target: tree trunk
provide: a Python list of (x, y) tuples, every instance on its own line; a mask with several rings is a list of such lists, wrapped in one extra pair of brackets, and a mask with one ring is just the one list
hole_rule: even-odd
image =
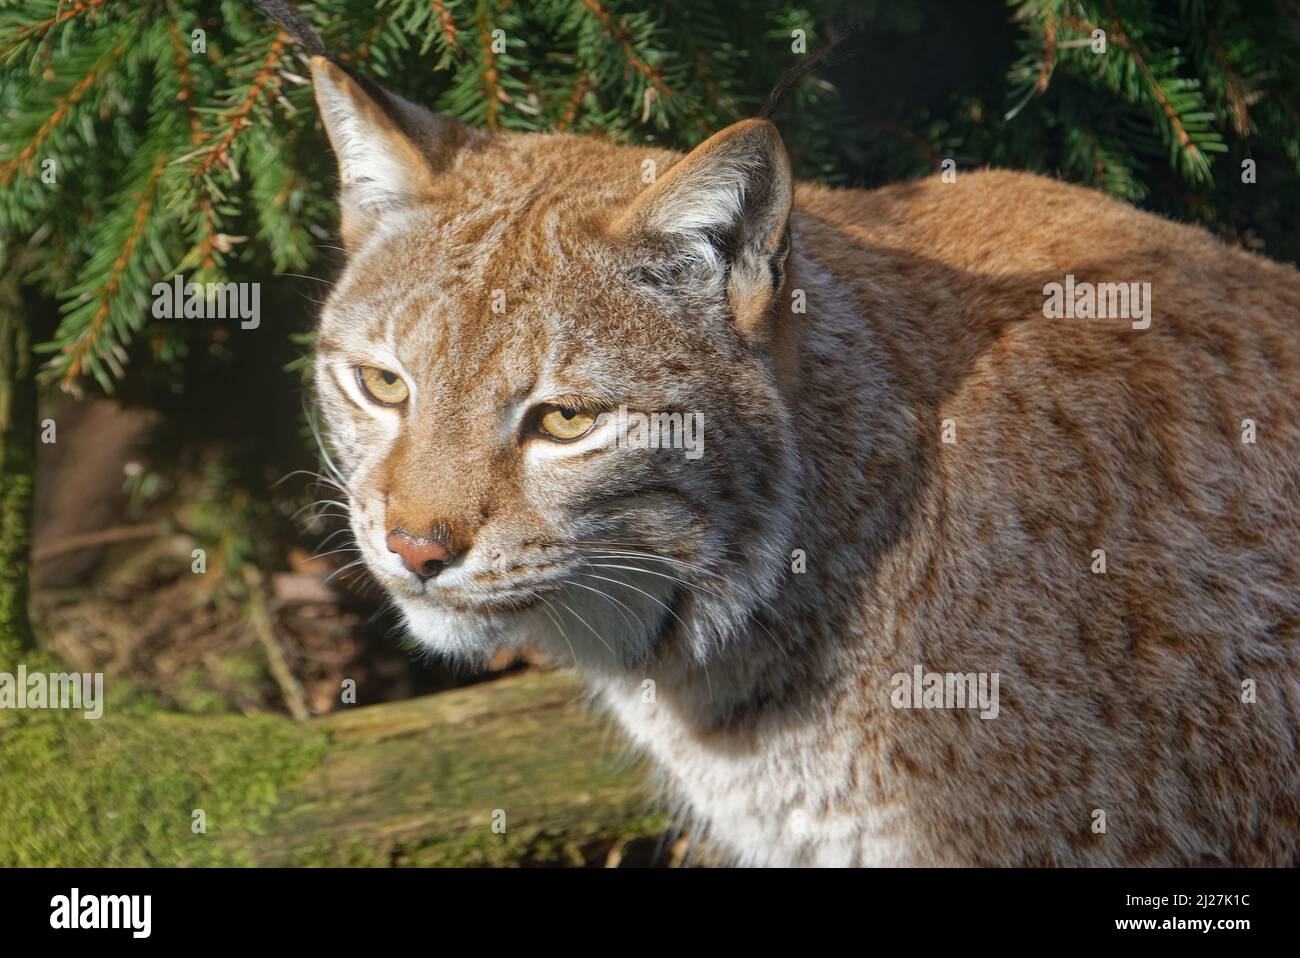
[(4, 280), (0, 280), (0, 671), (11, 671), (21, 655), (35, 647), (28, 610), (30, 529), (35, 482), (36, 394), (28, 321), (18, 283), (18, 265), (7, 261)]

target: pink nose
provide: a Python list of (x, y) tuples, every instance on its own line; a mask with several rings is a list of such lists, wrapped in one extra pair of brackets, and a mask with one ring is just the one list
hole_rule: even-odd
[(386, 537), (386, 543), (388, 550), (399, 555), (408, 570), (423, 579), (435, 576), (453, 556), (445, 545), (434, 539), (426, 537), (414, 537), (400, 530), (395, 530)]

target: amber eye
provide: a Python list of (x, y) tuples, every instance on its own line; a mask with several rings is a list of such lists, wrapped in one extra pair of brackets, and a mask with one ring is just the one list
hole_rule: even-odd
[(395, 405), (405, 401), (409, 394), (406, 384), (398, 374), (372, 366), (358, 366), (357, 371), (358, 380), (364, 392), (376, 402), (387, 405)]
[(572, 441), (582, 437), (592, 430), (597, 421), (595, 415), (561, 406), (550, 406), (545, 409), (538, 422), (539, 429), (550, 438), (560, 441)]

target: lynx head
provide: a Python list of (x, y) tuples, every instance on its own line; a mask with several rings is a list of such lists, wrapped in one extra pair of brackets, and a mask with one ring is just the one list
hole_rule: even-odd
[[(316, 58), (312, 67), (318, 104), (339, 164), (343, 236), (349, 263), (322, 312), (315, 377), (325, 422), (343, 476), (356, 542), (371, 573), (391, 594), (416, 638), (443, 653), (480, 658), (509, 643), (529, 641), (598, 669), (629, 668), (671, 644), (698, 661), (740, 633), (748, 616), (775, 592), (787, 568), (798, 464), (778, 360), (787, 338), (782, 294), (793, 183), (782, 144), (770, 123), (746, 120), (714, 136), (685, 158), (564, 135), (485, 134), (417, 107)], [(666, 428), (678, 448), (646, 448), (650, 421)]]

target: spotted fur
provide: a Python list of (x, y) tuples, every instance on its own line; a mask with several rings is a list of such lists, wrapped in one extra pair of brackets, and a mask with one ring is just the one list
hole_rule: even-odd
[[(477, 661), (509, 643), (530, 642), (576, 664), (633, 741), (656, 759), (699, 830), (736, 861), (755, 864), (1148, 865), (1295, 863), (1300, 826), (1300, 344), (1300, 274), (1086, 190), (1026, 174), (986, 171), (862, 192), (793, 184), (779, 136), (755, 120), (726, 129), (687, 156), (569, 136), (480, 134), (359, 85), (319, 58), (313, 70), (326, 127), (340, 157), (347, 266), (321, 317), (316, 382), (365, 563), (399, 605), (412, 634), (434, 650)], [(544, 403), (703, 412), (706, 454), (614, 448), (593, 437), (560, 445), (530, 432), (532, 410)], [(1043, 287), (1069, 272), (1082, 281), (1152, 283), (1153, 323), (1045, 319)], [(1000, 715), (892, 707), (891, 675), (924, 670), (1000, 674)], [(411, 575), (383, 543), (394, 528), (447, 542), (456, 559), (428, 582)], [(376, 406), (356, 385), (355, 366), (374, 365), (402, 375), (411, 392), (402, 408)], [(1257, 442), (1242, 442), (1244, 419), (1257, 422)], [(1107, 572), (1093, 572), (1094, 549), (1106, 550)]]

